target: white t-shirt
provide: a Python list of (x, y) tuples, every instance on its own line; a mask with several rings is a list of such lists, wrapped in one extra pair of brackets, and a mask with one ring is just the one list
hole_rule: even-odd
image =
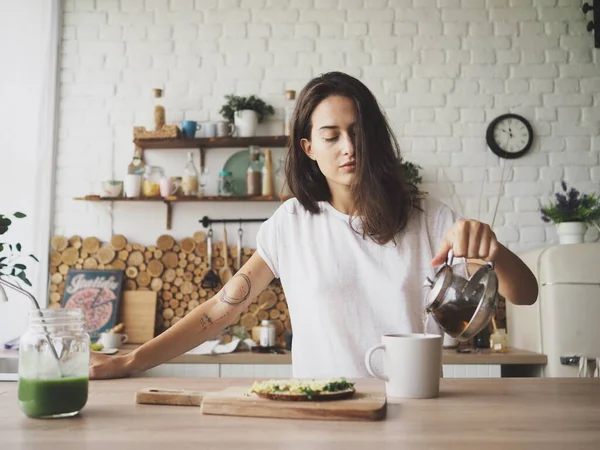
[[(370, 346), (380, 343), (382, 333), (422, 333), (426, 290), (423, 286), (426, 277), (435, 275), (431, 262), (444, 235), (458, 217), (449, 207), (434, 199), (426, 198), (422, 203), (423, 212), (415, 210), (405, 229), (396, 238), (397, 246), (392, 242), (380, 245), (356, 232), (350, 226), (348, 216), (338, 211), (327, 202), (319, 202), (321, 213), (312, 215), (295, 199), (288, 200), (261, 226), (257, 236), (257, 251), (281, 282), (286, 296), (293, 332), (293, 376), (297, 378), (328, 377), (368, 377), (363, 357)], [(441, 333), (434, 321), (430, 319), (427, 332)]]

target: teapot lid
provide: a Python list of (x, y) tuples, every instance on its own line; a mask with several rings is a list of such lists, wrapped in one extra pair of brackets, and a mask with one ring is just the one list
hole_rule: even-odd
[(450, 264), (444, 263), (436, 273), (433, 280), (427, 277), (424, 286), (431, 288), (427, 294), (425, 307), (429, 311), (436, 308), (442, 303), (445, 294), (452, 281), (452, 268)]

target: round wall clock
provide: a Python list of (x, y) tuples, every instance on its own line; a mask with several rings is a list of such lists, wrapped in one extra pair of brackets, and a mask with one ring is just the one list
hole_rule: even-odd
[(492, 152), (501, 158), (514, 159), (521, 157), (526, 154), (531, 147), (533, 142), (533, 131), (529, 122), (524, 118), (515, 114), (505, 114), (498, 117), (491, 122), (487, 129), (486, 137), (487, 143)]

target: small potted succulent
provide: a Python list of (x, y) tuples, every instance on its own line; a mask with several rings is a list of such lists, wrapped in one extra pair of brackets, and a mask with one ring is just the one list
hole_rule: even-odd
[(541, 207), (540, 211), (542, 220), (547, 223), (553, 222), (556, 226), (560, 244), (583, 243), (585, 234), (589, 226), (594, 226), (600, 232), (600, 228), (597, 223), (600, 218), (600, 198), (595, 194), (582, 194), (576, 189), (572, 187), (569, 189), (565, 181), (561, 181), (562, 192), (555, 193), (555, 199), (548, 204)]
[(258, 123), (262, 123), (267, 117), (273, 115), (275, 112), (273, 107), (254, 95), (248, 97), (233, 95), (225, 95), (226, 102), (220, 110), (220, 114), (228, 121), (235, 124), (236, 136), (243, 137), (255, 136)]

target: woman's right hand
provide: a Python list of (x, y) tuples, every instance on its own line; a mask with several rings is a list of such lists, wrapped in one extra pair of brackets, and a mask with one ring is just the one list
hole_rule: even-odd
[(96, 353), (91, 353), (90, 356), (90, 374), (89, 372), (90, 379), (109, 379), (126, 377), (130, 375), (129, 363), (128, 355), (112, 356)]

